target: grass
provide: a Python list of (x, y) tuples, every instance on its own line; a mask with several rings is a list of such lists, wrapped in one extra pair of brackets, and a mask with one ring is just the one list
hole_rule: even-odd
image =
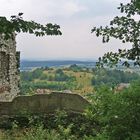
[[(72, 90), (71, 88), (72, 92), (82, 95), (84, 95), (90, 93), (92, 93), (94, 90), (94, 88), (91, 83), (91, 78), (92, 80), (93, 74), (90, 72), (75, 72), (71, 70), (66, 70), (62, 69), (65, 74), (71, 77), (75, 77), (77, 79), (74, 82), (76, 86), (73, 86)], [(47, 74), (46, 75), (54, 77), (55, 72), (56, 70), (54, 69), (52, 70), (47, 70), (43, 71), (43, 74)], [(67, 82), (50, 81), (48, 81), (46, 82), (51, 83), (63, 83), (67, 84)], [(45, 81), (43, 80), (36, 79), (35, 81), (37, 82), (40, 81)]]
[(93, 76), (93, 74), (88, 72), (79, 72), (69, 71), (65, 71), (63, 72), (69, 76), (74, 76), (76, 79), (77, 87), (78, 88), (74, 89), (74, 92), (84, 95), (84, 94), (91, 93), (95, 90), (94, 89), (91, 83), (91, 80)]

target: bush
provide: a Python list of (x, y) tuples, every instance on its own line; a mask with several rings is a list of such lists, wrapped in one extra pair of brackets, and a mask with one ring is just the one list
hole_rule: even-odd
[(115, 93), (110, 89), (106, 87), (104, 87), (100, 88), (96, 94), (89, 98), (92, 99), (92, 107), (90, 107), (86, 114), (92, 119), (98, 121), (101, 128), (99, 134), (100, 135), (106, 134), (109, 138), (107, 139), (112, 140), (136, 140), (140, 139), (140, 132), (139, 134), (140, 126), (140, 82), (135, 82), (127, 89), (126, 89), (119, 93)]

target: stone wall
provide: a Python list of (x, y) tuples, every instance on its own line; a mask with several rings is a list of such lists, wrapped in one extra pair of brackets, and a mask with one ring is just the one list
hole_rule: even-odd
[(56, 110), (58, 109), (60, 110), (64, 110), (68, 112), (74, 112), (79, 113), (84, 111), (89, 104), (89, 102), (79, 95), (75, 94), (61, 93), (53, 93), (49, 94), (44, 94), (29, 96), (19, 96), (15, 98), (14, 98), (12, 102), (0, 102), (0, 116), (6, 115), (10, 116), (11, 115), (16, 115), (20, 114), (21, 115), (25, 113), (36, 114), (45, 114), (52, 113)]
[(0, 35), (0, 101), (4, 101), (3, 102), (7, 101), (11, 101), (19, 92), (19, 78), (20, 80), (19, 71), (19, 52), (16, 52), (16, 48), (15, 35), (13, 35), (13, 38), (8, 40), (4, 40), (2, 35)]

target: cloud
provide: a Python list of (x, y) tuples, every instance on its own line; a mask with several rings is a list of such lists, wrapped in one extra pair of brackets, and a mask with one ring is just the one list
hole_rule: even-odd
[(68, 14), (66, 15), (72, 15), (79, 12), (84, 11), (86, 11), (88, 9), (84, 6), (78, 5), (78, 4), (73, 2), (72, 0), (71, 2), (67, 2), (64, 4), (62, 9)]
[[(79, 58), (88, 59), (96, 59), (100, 56), (102, 56), (105, 52), (112, 51), (117, 51), (118, 48), (124, 46), (119, 40), (113, 40), (111, 39), (110, 43), (104, 44), (102, 43), (102, 39), (95, 36), (95, 34), (91, 34), (92, 25), (98, 24), (100, 23), (101, 24), (108, 21), (110, 19), (106, 17), (105, 19), (101, 17), (100, 18), (90, 19), (85, 19), (87, 20), (82, 19), (69, 22), (68, 22), (62, 26), (61, 31), (62, 29), (63, 35), (61, 36), (53, 36), (49, 37), (37, 38), (33, 36), (30, 35), (30, 38), (29, 36), (20, 34), (17, 39), (18, 39), (18, 49), (21, 50), (21, 58), (24, 59), (52, 59), (81, 59)], [(128, 43), (127, 45), (124, 47), (128, 47)]]
[(38, 19), (39, 17), (42, 18), (48, 18), (52, 17), (59, 18), (64, 17), (64, 18), (73, 16), (74, 15), (80, 12), (87, 10), (87, 7), (83, 5), (79, 2), (74, 0), (54, 0), (17, 0), (2, 0), (2, 5), (0, 5), (0, 8), (2, 12), (0, 12), (2, 14), (9, 14), (9, 16), (12, 14), (18, 14), (16, 13), (21, 12), (25, 13), (25, 17), (27, 18)]
[(60, 18), (64, 17), (64, 18), (68, 17), (68, 18), (80, 12), (82, 12), (87, 10), (87, 7), (83, 6), (85, 5), (82, 5), (75, 1), (71, 0), (68, 1), (64, 0), (58, 0), (60, 1), (52, 0), (47, 0), (47, 1), (39, 5), (40, 9), (42, 9), (41, 11), (37, 11), (40, 12), (37, 14), (42, 15), (46, 15), (46, 17), (53, 17)]
[[(19, 12), (23, 12), (25, 18), (30, 19), (36, 20), (40, 22), (41, 21), (44, 19), (59, 19), (76, 18), (81, 18), (97, 16), (104, 15), (108, 15), (116, 13), (116, 10), (119, 14), (119, 10), (117, 10), (117, 7), (118, 7), (121, 0), (0, 0), (2, 1), (0, 5), (0, 14), (2, 14), (6, 16), (8, 16), (16, 14)], [(122, 2), (125, 2), (130, 0), (122, 0)]]
[[(114, 52), (121, 44), (113, 40), (111, 44), (102, 44), (101, 38), (96, 37), (90, 33), (93, 26), (107, 25), (111, 19), (119, 13), (119, 10), (117, 10), (117, 5), (118, 7), (120, 2), (127, 1), (125, 0), (1, 0), (0, 9), (0, 14), (4, 16), (10, 16), (22, 12), (24, 13), (24, 18), (30, 20), (34, 20), (38, 22), (44, 23), (49, 22), (60, 24), (63, 35), (61, 36), (53, 36), (49, 37), (49, 36), (41, 38), (36, 38), (35, 36), (26, 34), (19, 34), (17, 37), (17, 48), (21, 53), (21, 59), (38, 59), (40, 58), (45, 59), (51, 58), (49, 59), (64, 58), (97, 58), (105, 53), (105, 52), (113, 50)], [(108, 46), (110, 47), (103, 47)]]

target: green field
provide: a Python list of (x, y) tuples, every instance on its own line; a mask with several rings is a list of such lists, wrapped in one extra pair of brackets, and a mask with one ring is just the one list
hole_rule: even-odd
[[(57, 91), (72, 91), (70, 92), (75, 93), (79, 94), (84, 95), (88, 93), (92, 93), (94, 91), (94, 87), (92, 85), (91, 81), (93, 76), (92, 72), (86, 71), (82, 71), (82, 69), (77, 71), (72, 71), (74, 70), (63, 68), (62, 69), (52, 68), (54, 69), (50, 68), (52, 69), (34, 70), (37, 72), (32, 72), (32, 75), (31, 72), (26, 72), (26, 74), (21, 76), (22, 82), (21, 81), (22, 85), (23, 85), (27, 83), (33, 91), (40, 89), (44, 89), (48, 92)], [(30, 77), (31, 77), (31, 79), (27, 79)], [(26, 80), (26, 76), (28, 77)], [(38, 75), (40, 76), (35, 76)], [(29, 88), (28, 86), (27, 88)]]
[(111, 88), (115, 88), (118, 84), (123, 83), (129, 83), (135, 80), (136, 80), (140, 79), (140, 75), (136, 73), (128, 71), (116, 70), (117, 69), (112, 70), (100, 69), (100, 70), (93, 68), (95, 69), (89, 69), (75, 65), (71, 65), (71, 66), (64, 68), (39, 68), (32, 71), (29, 71), (21, 72), (21, 94), (26, 94), (45, 93), (49, 93), (55, 91), (72, 93), (76, 93), (82, 95), (90, 94), (95, 92), (95, 90), (98, 86), (105, 85), (109, 86)]

